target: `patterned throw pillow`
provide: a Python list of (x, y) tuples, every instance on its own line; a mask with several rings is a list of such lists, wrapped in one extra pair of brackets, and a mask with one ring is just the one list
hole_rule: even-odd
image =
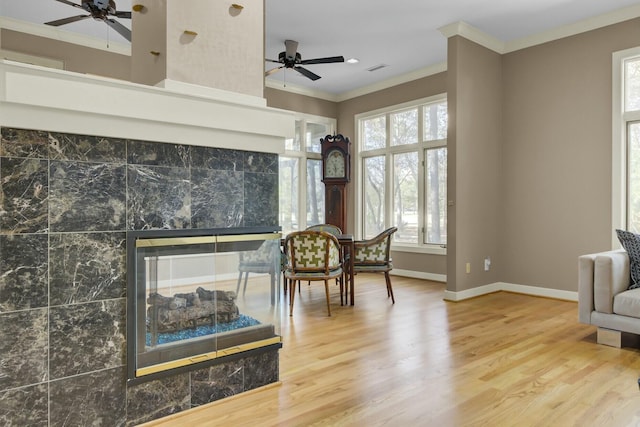
[(619, 240), (622, 246), (626, 251), (629, 257), (630, 263), (631, 283), (628, 289), (640, 288), (640, 235), (627, 231), (617, 229), (616, 232)]

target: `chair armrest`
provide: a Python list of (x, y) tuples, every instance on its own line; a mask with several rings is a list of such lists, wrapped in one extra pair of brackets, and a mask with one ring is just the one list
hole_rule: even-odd
[(613, 300), (615, 295), (628, 289), (630, 282), (630, 275), (628, 254), (623, 250), (617, 250), (597, 254), (594, 264), (593, 282), (594, 292), (594, 307), (596, 311), (610, 314), (613, 313)]

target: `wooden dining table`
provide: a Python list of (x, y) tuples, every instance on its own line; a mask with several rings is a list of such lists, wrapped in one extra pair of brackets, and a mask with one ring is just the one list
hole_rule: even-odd
[(349, 296), (351, 306), (355, 305), (354, 266), (354, 257), (355, 253), (354, 236), (351, 234), (341, 234), (336, 236), (343, 250), (343, 260), (348, 253), (348, 262), (346, 266), (347, 272), (348, 279), (345, 284), (347, 287), (346, 291)]

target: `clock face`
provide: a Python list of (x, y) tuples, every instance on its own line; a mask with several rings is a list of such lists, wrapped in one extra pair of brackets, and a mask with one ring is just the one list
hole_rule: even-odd
[(339, 149), (334, 149), (328, 153), (325, 162), (325, 178), (342, 178), (346, 176), (344, 154)]

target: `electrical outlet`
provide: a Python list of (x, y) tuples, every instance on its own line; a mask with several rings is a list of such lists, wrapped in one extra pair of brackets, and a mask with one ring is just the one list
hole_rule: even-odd
[(470, 263), (466, 263), (466, 272), (468, 275), (471, 271), (471, 265)]
[(485, 271), (489, 271), (490, 269), (491, 261), (489, 257), (487, 257), (484, 261), (484, 269)]

